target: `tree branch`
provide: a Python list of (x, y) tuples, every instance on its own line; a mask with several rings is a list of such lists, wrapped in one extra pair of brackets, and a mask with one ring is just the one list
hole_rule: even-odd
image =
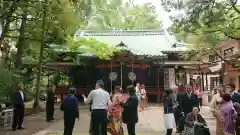
[(236, 12), (240, 14), (240, 10), (236, 7), (237, 3), (238, 0), (229, 0), (231, 4), (231, 5)]
[(225, 59), (222, 55), (218, 53), (218, 51), (214, 48), (212, 48), (213, 52), (223, 61), (227, 63), (230, 63), (230, 61)]
[(230, 35), (225, 32), (224, 31), (224, 35), (231, 39), (240, 40), (240, 37), (235, 37)]

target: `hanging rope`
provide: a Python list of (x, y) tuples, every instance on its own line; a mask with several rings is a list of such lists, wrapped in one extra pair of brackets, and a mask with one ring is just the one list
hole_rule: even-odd
[[(110, 79), (111, 83), (111, 95), (113, 90), (112, 85), (112, 79)], [(112, 72), (112, 62), (111, 64), (111, 74)]]

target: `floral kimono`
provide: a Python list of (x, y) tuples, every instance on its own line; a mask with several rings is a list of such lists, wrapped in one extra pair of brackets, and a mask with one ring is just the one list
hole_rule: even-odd
[(113, 104), (111, 110), (109, 112), (109, 119), (108, 128), (108, 132), (113, 135), (123, 135), (124, 131), (123, 133), (122, 120), (122, 113), (123, 109), (120, 105), (121, 98), (122, 94), (115, 94), (112, 99), (113, 100)]

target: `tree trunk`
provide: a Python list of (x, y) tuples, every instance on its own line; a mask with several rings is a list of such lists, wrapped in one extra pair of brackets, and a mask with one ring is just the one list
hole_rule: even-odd
[(16, 46), (17, 50), (16, 59), (16, 69), (20, 69), (22, 65), (22, 58), (23, 48), (25, 37), (25, 29), (27, 18), (27, 14), (25, 11), (22, 16), (22, 20), (20, 28), (20, 31), (19, 40)]
[(40, 54), (38, 68), (37, 78), (36, 89), (35, 101), (34, 102), (33, 107), (35, 111), (42, 111), (42, 109), (39, 103), (40, 89), (41, 85), (41, 81), (42, 67), (43, 58), (44, 50), (45, 40), (46, 28), (45, 30), (46, 24), (45, 25), (46, 21), (46, 4), (44, 0), (43, 5), (43, 16), (42, 31), (42, 35), (41, 33), (42, 37), (41, 44)]
[(3, 22), (5, 22), (5, 26), (4, 24), (0, 38), (0, 43), (2, 43), (3, 39), (4, 41), (5, 35), (7, 32), (9, 28), (11, 21), (11, 17), (13, 13), (17, 8), (17, 4), (18, 4), (20, 0), (14, 0), (10, 8), (9, 12), (6, 12), (6, 15), (2, 15), (5, 16), (3, 18)]

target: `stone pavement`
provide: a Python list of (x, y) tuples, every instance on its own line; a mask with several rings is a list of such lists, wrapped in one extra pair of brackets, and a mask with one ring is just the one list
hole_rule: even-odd
[[(4, 129), (0, 129), (0, 135), (31, 135), (35, 133), (41, 131), (45, 131), (43, 130), (47, 129), (56, 123), (59, 123), (60, 120), (60, 123), (63, 117), (63, 113), (59, 110), (60, 105), (58, 104), (56, 104), (55, 107), (55, 111), (54, 115), (55, 121), (50, 123), (48, 122), (46, 122), (46, 120), (45, 116), (46, 112), (41, 112), (37, 114), (33, 114), (31, 115), (25, 116), (23, 125), (27, 129), (19, 131), (21, 130), (14, 131), (16, 132), (11, 131), (11, 126), (8, 127)], [(87, 105), (82, 105), (81, 103), (80, 108), (80, 110), (88, 110), (89, 106)], [(27, 108), (32, 106), (28, 104), (27, 103), (26, 108)], [(40, 104), (44, 107), (46, 105), (43, 103)]]
[[(136, 126), (136, 130), (137, 134), (142, 135), (157, 135), (162, 134), (162, 135), (166, 134), (164, 126), (163, 117), (163, 107), (159, 106), (154, 105), (156, 106), (151, 106), (142, 112), (139, 113), (139, 121), (137, 125)], [(74, 130), (74, 134), (72, 135), (87, 135), (88, 133), (89, 126), (90, 114), (88, 110), (81, 110), (80, 116), (80, 121), (76, 121), (76, 124)], [(63, 133), (63, 120), (60, 120), (60, 121), (56, 123), (47, 129), (43, 131), (36, 134), (34, 135), (62, 135)], [(206, 119), (207, 123), (209, 123), (209, 127), (211, 131), (212, 134), (214, 135), (215, 126), (215, 121), (212, 117), (207, 107), (202, 107), (201, 112)], [(124, 125), (124, 132), (127, 133), (126, 125)]]
[[(45, 112), (42, 112), (38, 114), (33, 114), (25, 117), (24, 126), (27, 129), (23, 130), (14, 132), (11, 131), (11, 127), (6, 128), (8, 129), (2, 130), (0, 128), (0, 135), (62, 135), (63, 131), (63, 122), (62, 118), (63, 114), (62, 113), (59, 109), (57, 105), (56, 107), (55, 112), (55, 121), (51, 123), (46, 122), (45, 117)], [(150, 135), (165, 134), (165, 131), (163, 117), (163, 108), (159, 105), (151, 105), (142, 112), (139, 112), (139, 121), (136, 127), (137, 134), (142, 135)], [(80, 122), (76, 121), (76, 124), (74, 130), (75, 135), (88, 135), (89, 123), (90, 117), (90, 113), (88, 107), (83, 105), (80, 109)], [(201, 109), (201, 113), (205, 118), (207, 122), (208, 123), (212, 133), (216, 132), (215, 131), (215, 121), (212, 116), (212, 115), (209, 111), (209, 107), (204, 107)], [(124, 130), (127, 134), (126, 125), (124, 125)]]

